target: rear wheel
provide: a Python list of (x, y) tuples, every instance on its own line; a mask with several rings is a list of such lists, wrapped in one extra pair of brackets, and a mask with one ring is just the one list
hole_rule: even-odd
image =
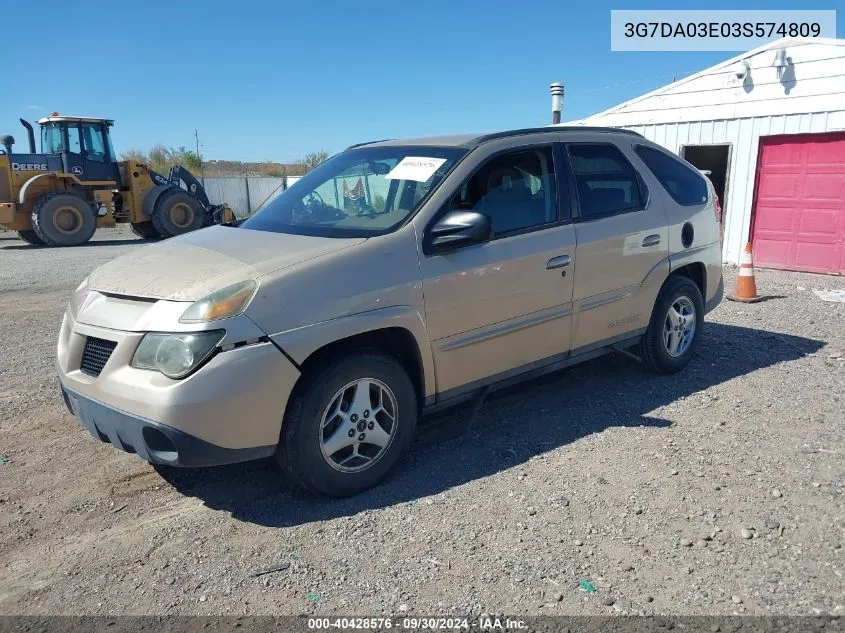
[(158, 232), (152, 222), (138, 222), (136, 223), (131, 223), (131, 229), (134, 234), (144, 239), (152, 239), (160, 237)]
[(647, 368), (659, 373), (674, 373), (686, 366), (694, 354), (701, 336), (704, 314), (703, 298), (697, 285), (690, 278), (670, 275), (659, 292), (648, 328), (640, 344), (640, 355)]
[(417, 398), (413, 385), (401, 364), (391, 357), (375, 352), (362, 352), (323, 363), (308, 375), (289, 405), (276, 455), (280, 464), (298, 484), (314, 493), (337, 497), (351, 496), (374, 486), (386, 476), (410, 446), (415, 431), (417, 418)]
[(29, 244), (34, 245), (44, 245), (44, 243), (37, 235), (34, 230), (18, 230), (18, 237)]
[(183, 190), (179, 189), (173, 189), (162, 194), (157, 201), (152, 216), (152, 223), (159, 235), (166, 238), (182, 234), (202, 228), (208, 225), (208, 219), (204, 210), (198, 200)]
[(33, 209), (31, 219), (34, 232), (43, 243), (49, 246), (76, 246), (88, 242), (94, 234), (96, 227), (96, 216), (92, 207), (86, 200), (74, 194), (68, 193), (56, 193), (43, 196), (36, 201)]

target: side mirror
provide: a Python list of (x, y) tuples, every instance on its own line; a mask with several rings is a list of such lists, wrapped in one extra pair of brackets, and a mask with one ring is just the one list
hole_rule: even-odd
[(471, 211), (451, 211), (438, 221), (430, 231), (429, 244), (432, 250), (442, 252), (468, 245), (488, 241), (492, 236), (492, 226), (490, 218), (486, 215)]

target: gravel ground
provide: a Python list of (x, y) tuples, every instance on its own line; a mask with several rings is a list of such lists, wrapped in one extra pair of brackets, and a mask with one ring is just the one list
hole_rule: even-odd
[[(726, 302), (709, 316), (700, 352), (684, 372), (666, 378), (646, 374), (629, 358), (605, 357), (489, 398), (465, 437), (466, 409), (456, 409), (426, 421), (412, 452), (391, 479), (374, 491), (343, 501), (316, 499), (293, 488), (270, 461), (202, 470), (156, 470), (141, 460), (95, 440), (64, 411), (53, 370), (55, 340), (64, 305), (76, 284), (97, 265), (143, 244), (124, 230), (103, 230), (87, 247), (39, 250), (0, 233), (0, 557), (0, 614), (403, 614), (596, 614), (619, 613), (700, 614), (845, 614), (845, 304), (823, 303), (810, 290), (845, 287), (845, 279), (774, 271), (757, 271), (758, 288), (772, 299), (751, 306)], [(726, 287), (733, 288), (733, 271), (726, 270)]]

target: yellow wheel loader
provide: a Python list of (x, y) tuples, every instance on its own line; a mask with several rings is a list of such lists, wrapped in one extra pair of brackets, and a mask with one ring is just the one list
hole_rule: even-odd
[(29, 153), (13, 152), (14, 137), (0, 135), (0, 226), (17, 231), (20, 238), (31, 244), (54, 246), (74, 246), (88, 242), (98, 227), (111, 227), (118, 223), (131, 223), (134, 232), (143, 238), (170, 237), (215, 224), (230, 222), (234, 217), (228, 205), (212, 205), (201, 183), (186, 168), (174, 166), (167, 177), (160, 175), (141, 162), (116, 160), (109, 132), (113, 120), (96, 118), (53, 115), (38, 121), (41, 133), (41, 153), (36, 152), (35, 134), (31, 124), (21, 118), (28, 135)]

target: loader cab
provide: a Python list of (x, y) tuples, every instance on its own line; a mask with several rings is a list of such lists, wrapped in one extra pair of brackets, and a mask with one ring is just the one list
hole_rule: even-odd
[(109, 129), (113, 124), (112, 120), (83, 117), (67, 117), (54, 114), (38, 121), (41, 128), (41, 150), (43, 154), (60, 155), (64, 172), (72, 174), (82, 181), (119, 181), (119, 173), (114, 150), (110, 138)]

